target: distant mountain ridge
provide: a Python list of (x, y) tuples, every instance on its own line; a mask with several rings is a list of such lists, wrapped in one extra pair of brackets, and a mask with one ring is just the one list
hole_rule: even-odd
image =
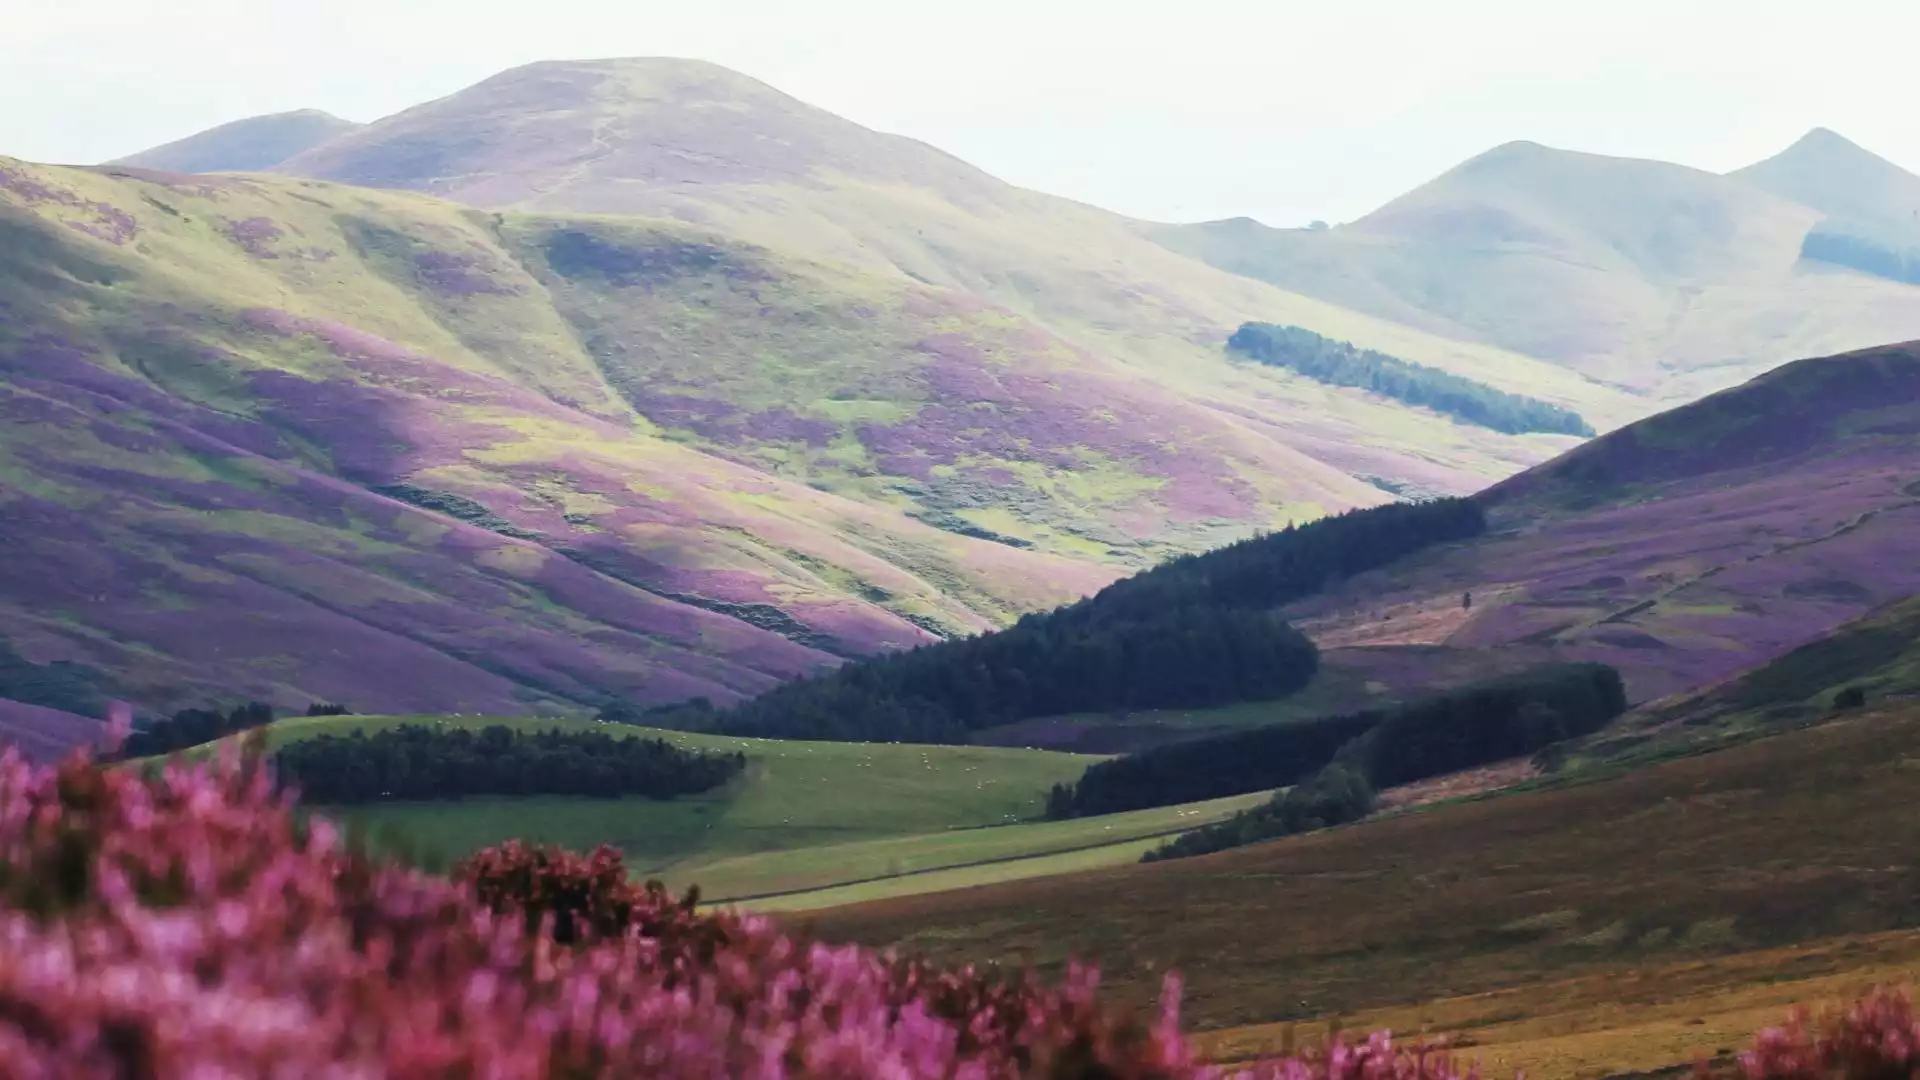
[(649, 59), (542, 63), (506, 72), (451, 96), (404, 111), (301, 155), (280, 168), (294, 175), (419, 191), (491, 208), (647, 216), (693, 222), (770, 248), (956, 291), (1030, 319), (1080, 349), (1124, 363), (1142, 380), (1353, 476), (1383, 477), (1421, 489), (1461, 493), (1554, 452), (1565, 444), (1489, 439), (1359, 393), (1326, 393), (1274, 374), (1233, 370), (1222, 361), (1221, 344), (1243, 321), (1284, 320), (1574, 409), (1608, 427), (1645, 412), (1644, 403), (1559, 368), (1483, 346), (1445, 340), (1308, 299), (1180, 257), (1140, 237), (1128, 220), (1082, 204), (1018, 189), (924, 143), (863, 128), (736, 73), (701, 62)]
[[(1824, 213), (1736, 178), (1515, 144), (1485, 155), (1354, 225), (1307, 236), (1252, 226), (1154, 226), (1009, 185), (922, 143), (865, 129), (712, 64), (619, 60), (534, 64), (369, 125), (342, 128), (269, 168), (289, 176), (192, 176), (151, 164), (63, 170), (0, 159), (0, 422), (32, 434), (0, 442), (8, 563), (0, 635), (36, 664), (68, 658), (108, 673), (145, 707), (200, 703), (210, 693), (409, 710), (522, 711), (605, 700), (735, 699), (852, 656), (975, 632), (1092, 591), (1131, 567), (1405, 493), (1468, 494), (1581, 445), (1573, 435), (1509, 435), (1227, 356), (1225, 340), (1244, 322), (1287, 324), (1577, 412), (1603, 432), (1826, 343), (1920, 337), (1912, 287), (1801, 258), (1800, 244)], [(1847, 451), (1817, 493), (1797, 470), (1751, 482), (1796, 535), (1833, 504), (1878, 512), (1880, 467)], [(223, 169), (257, 160), (275, 124), (240, 123), (197, 145)], [(1630, 653), (1650, 688), (1714, 668), (1694, 652), (1663, 668)], [(1606, 529), (1668, 529), (1675, 544), (1696, 539), (1645, 508), (1622, 504)], [(1628, 638), (1613, 624), (1553, 631), (1554, 647)], [(1328, 634), (1363, 642), (1381, 635), (1316, 608)], [(1592, 588), (1592, 603), (1647, 600), (1642, 583)]]
[(1187, 225), (1142, 226), (1143, 235), (1215, 266), (1444, 336), (1481, 341), (1563, 365), (1664, 404), (1677, 404), (1737, 383), (1787, 360), (1920, 337), (1920, 292), (1872, 266), (1803, 259), (1806, 239), (1842, 210), (1871, 209), (1873, 222), (1890, 222), (1891, 195), (1920, 184), (1918, 178), (1829, 134), (1812, 136), (1773, 161), (1725, 177), (1668, 163), (1604, 157), (1517, 141), (1484, 153), (1348, 225), (1322, 230), (1274, 229), (1243, 219)]
[[(655, 216), (692, 221), (784, 248), (964, 290), (1032, 316), (1069, 339), (1150, 369), (1191, 362), (1185, 337), (1220, 338), (1244, 321), (1287, 322), (1591, 415), (1604, 427), (1727, 387), (1783, 361), (1920, 336), (1909, 278), (1920, 275), (1920, 248), (1879, 235), (1920, 229), (1919, 178), (1821, 128), (1769, 161), (1724, 176), (1660, 162), (1612, 158), (1515, 141), (1484, 153), (1348, 225), (1326, 230), (1276, 230), (1245, 220), (1172, 226), (1133, 221), (1010, 186), (922, 142), (861, 128), (735, 72), (699, 61), (657, 58), (546, 62), (524, 66), (316, 145), (274, 168), (340, 182), (423, 191), (479, 206)], [(1287, 425), (1278, 434), (1311, 455), (1335, 453), (1343, 441)], [(1351, 473), (1392, 477), (1393, 469), (1372, 454), (1340, 465)], [(1260, 387), (1280, 410), (1300, 405), (1301, 394)], [(1458, 477), (1412, 483), (1445, 491), (1472, 490)], [(1132, 293), (1130, 310), (1093, 297), (1117, 289)], [(1189, 257), (1171, 262), (1121, 232)], [(1588, 377), (1577, 383), (1543, 373), (1554, 367)], [(1192, 266), (1195, 259), (1232, 275), (1207, 277)], [(1521, 373), (1513, 353), (1539, 362)]]

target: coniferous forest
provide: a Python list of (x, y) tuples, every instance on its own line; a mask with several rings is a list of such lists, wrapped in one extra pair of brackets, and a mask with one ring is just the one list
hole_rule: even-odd
[(1161, 746), (1095, 763), (1073, 785), (1056, 785), (1048, 801), (1049, 818), (1081, 817), (1193, 802), (1276, 788), (1305, 780), (1326, 765), (1340, 749), (1381, 722), (1382, 712), (1362, 712), (1231, 732)]
[(185, 709), (144, 727), (134, 728), (120, 750), (122, 757), (133, 758), (166, 754), (215, 741), (224, 737), (271, 724), (275, 717), (273, 709), (265, 703), (251, 702), (223, 713), (216, 709)]
[[(1564, 740), (1592, 733), (1626, 710), (1626, 694), (1619, 672), (1606, 664), (1565, 663), (1454, 689), (1387, 710), (1343, 719), (1365, 726), (1365, 732), (1344, 745), (1312, 777), (1276, 795), (1268, 804), (1179, 837), (1146, 856), (1147, 861), (1197, 855), (1360, 819), (1373, 810), (1377, 790), (1538, 752)], [(1228, 759), (1232, 748), (1215, 739), (1216, 762)], [(1064, 806), (1076, 796), (1057, 792), (1053, 800)], [(1205, 760), (1189, 750), (1188, 763)]]
[(1467, 499), (1444, 499), (1357, 510), (1157, 565), (1072, 605), (1028, 616), (1002, 631), (849, 663), (831, 672), (784, 685), (728, 711), (654, 714), (653, 722), (669, 726), (709, 726), (731, 734), (804, 739), (963, 742), (974, 730), (1036, 717), (1118, 709), (1199, 708), (1286, 696), (1306, 685), (1318, 668), (1315, 647), (1273, 610), (1337, 581), (1428, 547), (1478, 535), (1487, 527), (1481, 507)]
[(1576, 412), (1527, 396), (1508, 393), (1473, 380), (1326, 337), (1300, 327), (1247, 322), (1229, 338), (1228, 348), (1261, 363), (1285, 368), (1325, 384), (1362, 389), (1410, 405), (1424, 407), (1466, 423), (1509, 434), (1542, 433), (1593, 436), (1596, 431)]
[(1804, 258), (1846, 267), (1891, 280), (1912, 284), (1920, 284), (1920, 248), (1904, 246), (1830, 228), (1815, 228), (1804, 237), (1801, 254)]
[(306, 801), (322, 804), (351, 804), (387, 800), (455, 799), (483, 795), (569, 795), (607, 798), (636, 795), (660, 800), (707, 791), (724, 784), (745, 769), (744, 755), (691, 752), (657, 738), (619, 737), (596, 731), (523, 733), (503, 725), (474, 729), (406, 725), (371, 734), (325, 735), (288, 744), (274, 755), (281, 779), (298, 787)]

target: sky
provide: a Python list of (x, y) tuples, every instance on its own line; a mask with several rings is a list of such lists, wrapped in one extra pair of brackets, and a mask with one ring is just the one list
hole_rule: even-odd
[(508, 67), (544, 59), (671, 55), (716, 61), (867, 126), (926, 140), (1012, 182), (1144, 218), (1182, 222), (1244, 215), (1282, 226), (1350, 220), (1475, 154), (1511, 139), (1726, 171), (1774, 153), (1816, 125), (1828, 127), (1903, 165), (1920, 170), (1920, 121), (1913, 107), (1911, 44), (1920, 28), (1920, 6), (1891, 0), (1613, 0), (1575, 5), (1551, 0), (1105, 0), (978, 0), (944, 5), (899, 0), (0, 0), (0, 155), (59, 163), (98, 163), (244, 116), (312, 107), (364, 122), (452, 92)]

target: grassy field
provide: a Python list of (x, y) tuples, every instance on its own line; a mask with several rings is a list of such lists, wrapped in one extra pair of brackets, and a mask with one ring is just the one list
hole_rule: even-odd
[(749, 757), (748, 775), (718, 792), (665, 802), (636, 798), (507, 797), (327, 808), (376, 845), (440, 866), (474, 849), (509, 838), (586, 849), (604, 842), (620, 847), (637, 872), (660, 878), (678, 890), (697, 884), (707, 899), (765, 910), (799, 910), (1128, 864), (1173, 833), (1217, 821), (1268, 797), (1263, 793), (1062, 823), (1037, 820), (1053, 783), (1075, 779), (1095, 757), (1003, 748), (789, 742), (608, 726), (578, 719), (451, 717), (328, 717), (282, 719), (265, 730), (269, 747), (322, 734), (378, 731), (409, 722), (611, 731), (661, 737), (688, 748), (744, 751)]
[(1265, 792), (1191, 804), (1065, 821), (1036, 821), (993, 828), (957, 830), (719, 859), (689, 861), (667, 877), (671, 884), (699, 883), (705, 895), (717, 901), (739, 899), (756, 908), (818, 906), (1135, 862), (1144, 851), (1172, 834), (1222, 819), (1267, 799)]
[[(433, 863), (509, 838), (587, 849), (603, 841), (621, 847), (637, 871), (681, 882), (688, 863), (886, 838), (975, 830), (1041, 816), (1046, 792), (1057, 782), (1074, 780), (1094, 758), (1050, 752), (995, 748), (767, 741), (635, 728), (610, 728), (585, 720), (463, 717), (335, 717), (283, 719), (267, 729), (269, 746), (319, 734), (377, 730), (405, 723), (445, 723), (474, 727), (500, 722), (519, 729), (588, 728), (662, 737), (688, 748), (744, 751), (750, 760), (745, 777), (711, 794), (666, 802), (637, 798), (606, 800), (564, 797), (490, 798), (335, 808), (333, 815), (365, 829), (377, 842), (411, 849)], [(813, 886), (848, 880), (828, 874), (806, 879)]]
[[(1187, 1011), (1205, 1029), (1241, 1029), (1235, 1053), (1266, 1052), (1282, 1031), (1251, 1026), (1376, 1015), (1411, 1016), (1429, 1003), (1497, 995), (1584, 978), (1632, 984), (1637, 972), (1732, 962), (1728, 957), (1910, 927), (1920, 920), (1920, 871), (1911, 858), (1920, 841), (1920, 708), (1890, 708), (1581, 786), (1464, 802), (1200, 858), (853, 905), (808, 916), (820, 933), (957, 960), (998, 959), (1056, 970), (1072, 957), (1098, 961), (1116, 993), (1145, 1002), (1169, 967), (1187, 974)], [(1836, 955), (1810, 973), (1844, 975), (1857, 966)], [(1744, 976), (1687, 991), (1713, 995), (1743, 986)], [(1631, 993), (1606, 991), (1592, 1001), (1633, 1003)], [(1650, 988), (1653, 1003), (1687, 995)], [(1435, 1013), (1434, 1031), (1461, 1025)]]

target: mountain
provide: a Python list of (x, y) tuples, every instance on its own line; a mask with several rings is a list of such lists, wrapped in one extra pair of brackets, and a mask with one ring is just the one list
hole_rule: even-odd
[(1816, 128), (1780, 154), (1735, 172), (1730, 175), (1767, 192), (1819, 211), (1835, 224), (1859, 228), (1887, 230), (1909, 237), (1920, 233), (1920, 178), (1828, 129)]
[[(1667, 405), (1732, 385), (1789, 359), (1920, 337), (1920, 295), (1908, 284), (1801, 258), (1803, 242), (1826, 213), (1803, 187), (1719, 175), (1666, 163), (1575, 153), (1520, 141), (1484, 153), (1351, 224), (1323, 230), (1274, 229), (1246, 219), (1173, 226), (1142, 226), (1143, 235), (1212, 265), (1440, 335), (1481, 342), (1560, 364)], [(1857, 176), (1851, 172), (1832, 186), (1852, 190)]]
[(1547, 437), (1513, 439), (1461, 428), (1423, 411), (1227, 360), (1220, 346), (1247, 320), (1289, 323), (1574, 409), (1604, 430), (1647, 412), (1644, 402), (1555, 366), (1482, 345), (1447, 340), (1225, 273), (1147, 241), (1124, 217), (1014, 187), (922, 143), (865, 129), (733, 72), (700, 62), (645, 59), (545, 63), (519, 68), (328, 142), (278, 167), (293, 175), (432, 194), (479, 206), (549, 212), (637, 215), (686, 221), (778, 250), (848, 266), (879, 277), (938, 286), (1033, 321), (1086, 353), (1122, 364), (1152, 392), (1185, 399), (1260, 439), (1278, 442), (1356, 476), (1380, 477), (1410, 489), (1465, 493), (1572, 444)]
[[(1031, 496), (1063, 517), (1137, 514), (1177, 525), (1236, 495), (1233, 473), (1177, 403), (1154, 402), (1096, 364), (1055, 376), (1049, 366), (1072, 352), (1018, 319), (910, 282), (875, 282), (675, 225), (489, 215), (415, 197), (284, 180), (45, 168), (0, 160), (0, 545), (0, 638), (34, 665), (66, 660), (147, 709), (258, 697), (289, 704), (338, 699), (360, 710), (524, 712), (622, 695), (644, 702), (736, 698), (848, 656), (979, 630), (1097, 589), (1116, 569), (916, 521), (948, 486), (863, 499), (832, 492), (833, 478), (926, 475), (958, 484), (1012, 456), (1066, 453), (1040, 436), (1103, 437), (1108, 472)], [(679, 363), (766, 367), (769, 385), (805, 386), (786, 403), (672, 401), (705, 436), (679, 437), (637, 413), (629, 395), (668, 392), (669, 379), (634, 372), (658, 342), (637, 331), (606, 344), (625, 319), (679, 343)], [(979, 357), (968, 371), (1002, 395), (913, 446), (900, 435), (950, 355)], [(1340, 506), (1339, 476), (1275, 449), (1269, 463), (1307, 496)], [(1176, 449), (1113, 431), (1114, 408), (1148, 418), (1149, 430), (1192, 436)], [(777, 446), (793, 460), (788, 479), (753, 464)], [(778, 358), (817, 355), (845, 362), (784, 371)], [(893, 364), (891, 382), (858, 366), (879, 356)], [(1043, 408), (1053, 428), (1011, 431)], [(761, 448), (729, 449), (737, 431), (753, 431)], [(963, 438), (974, 458), (932, 457)]]
[(1491, 520), (1487, 536), (1355, 577), (1341, 589), (1290, 608), (1289, 615), (1323, 647), (1413, 645), (1489, 650), (1546, 648), (1559, 657), (1608, 661), (1622, 670), (1634, 700), (1644, 701), (1710, 684), (1791, 650), (1879, 606), (1920, 592), (1920, 342), (1792, 363), (1742, 385), (1615, 431), (1479, 494)]
[(1746, 182), (1818, 210), (1826, 216), (1803, 239), (1802, 254), (1806, 259), (1912, 285), (1920, 285), (1920, 178), (1825, 129), (1816, 129), (1783, 153), (1733, 174)]
[(361, 126), (317, 110), (300, 110), (242, 119), (110, 162), (110, 165), (181, 173), (262, 172), (300, 153)]

